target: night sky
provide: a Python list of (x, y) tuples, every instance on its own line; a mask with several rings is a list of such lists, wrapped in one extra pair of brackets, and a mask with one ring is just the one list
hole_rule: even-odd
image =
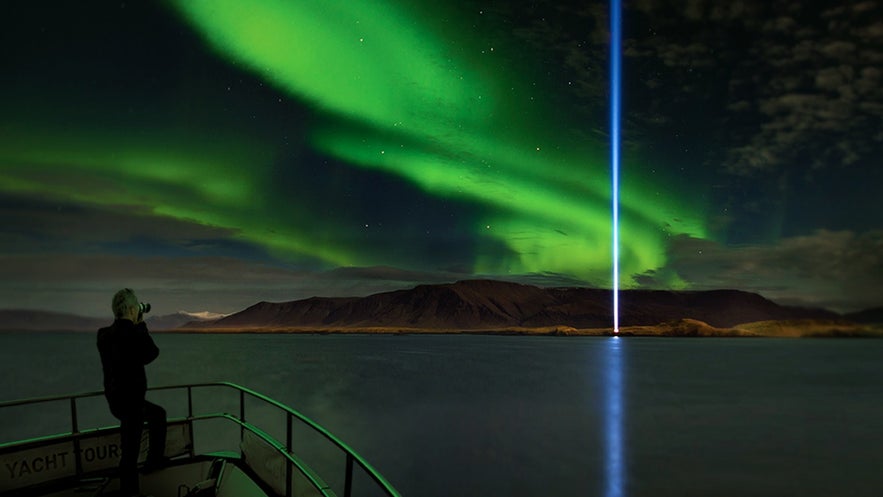
[[(611, 287), (612, 241), (608, 113), (608, 5), (602, 2), (559, 0), (554, 2), (353, 0), (296, 1), (185, 0), (162, 2), (18, 2), (3, 4), (0, 88), (0, 308), (45, 309), (108, 317), (114, 291), (130, 286), (161, 315), (181, 310), (231, 313), (261, 300), (281, 301), (320, 296), (351, 296), (469, 278), (495, 278), (547, 286)], [(842, 312), (883, 305), (883, 1), (791, 1), (637, 0), (625, 4), (620, 284), (627, 288), (688, 289), (735, 288), (759, 293), (780, 303), (823, 306)]]

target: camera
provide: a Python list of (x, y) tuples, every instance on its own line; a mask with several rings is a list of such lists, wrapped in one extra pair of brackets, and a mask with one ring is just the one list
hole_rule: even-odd
[(151, 305), (149, 303), (145, 303), (141, 302), (140, 304), (139, 302), (139, 313), (143, 314), (145, 313), (149, 313), (151, 309)]

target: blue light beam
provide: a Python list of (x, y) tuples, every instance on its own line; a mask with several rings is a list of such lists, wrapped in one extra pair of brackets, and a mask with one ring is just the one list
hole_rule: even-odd
[(621, 115), (621, 0), (611, 0), (610, 9), (610, 132), (612, 191), (612, 266), (613, 320), (614, 334), (619, 334), (619, 232), (618, 228), (619, 216), (619, 178), (621, 139), (620, 135)]
[(605, 389), (606, 423), (605, 430), (606, 452), (605, 497), (624, 497), (624, 445), (623, 420), (624, 416), (623, 395), (623, 369), (621, 344), (618, 337), (619, 327), (619, 178), (621, 143), (621, 43), (621, 0), (610, 0), (610, 146), (612, 189), (611, 199), (612, 219), (612, 267), (613, 325), (614, 337), (608, 342)]

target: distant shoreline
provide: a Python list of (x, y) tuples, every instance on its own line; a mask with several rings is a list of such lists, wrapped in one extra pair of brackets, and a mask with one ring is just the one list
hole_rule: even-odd
[[(523, 336), (654, 337), (713, 338), (717, 337), (758, 338), (883, 338), (883, 324), (861, 324), (838, 320), (773, 320), (740, 324), (730, 328), (718, 328), (701, 321), (690, 319), (682, 319), (654, 325), (624, 326), (614, 335), (612, 327), (594, 328), (578, 328), (567, 326), (522, 327), (514, 326), (465, 329), (444, 328), (384, 326), (249, 326), (225, 327), (193, 325), (166, 329), (151, 329), (152, 334), (270, 334), (335, 335), (478, 335)], [(87, 334), (96, 333), (98, 329), (60, 328), (0, 328), (0, 333), (64, 333)]]
[(409, 328), (399, 327), (268, 327), (195, 327), (158, 330), (153, 333), (220, 334), (332, 334), (338, 335), (357, 334), (386, 335), (495, 335), (518, 336), (571, 336), (674, 337), (805, 338), (883, 338), (883, 328), (843, 322), (791, 321), (768, 321), (744, 324), (731, 328), (716, 328), (700, 321), (686, 319), (654, 326), (633, 326), (621, 327), (619, 333), (615, 334), (612, 327), (602, 328), (576, 328), (565, 326), (484, 328), (480, 329)]

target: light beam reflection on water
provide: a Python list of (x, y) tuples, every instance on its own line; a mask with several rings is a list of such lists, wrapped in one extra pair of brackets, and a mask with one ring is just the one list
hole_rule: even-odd
[(604, 404), (604, 458), (605, 464), (604, 497), (624, 497), (624, 468), (625, 464), (624, 446), (625, 446), (623, 425), (625, 413), (623, 402), (623, 389), (624, 385), (623, 376), (623, 340), (615, 336), (606, 339), (604, 350), (603, 386)]

